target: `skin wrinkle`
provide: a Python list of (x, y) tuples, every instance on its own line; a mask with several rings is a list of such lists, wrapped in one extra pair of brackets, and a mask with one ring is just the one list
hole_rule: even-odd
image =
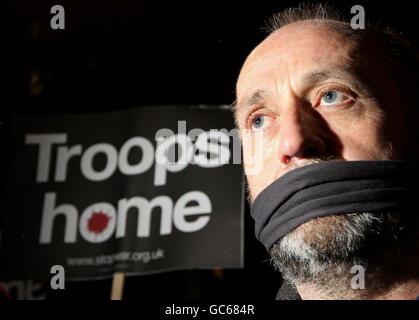
[[(261, 107), (262, 113), (276, 121), (264, 121), (270, 125), (263, 129), (263, 155), (257, 159), (262, 165), (262, 171), (257, 174), (247, 174), (247, 157), (243, 159), (247, 179), (248, 199), (251, 203), (263, 189), (290, 170), (320, 161), (337, 160), (379, 160), (404, 158), (408, 139), (407, 132), (397, 128), (407, 128), (407, 113), (404, 107), (395, 108), (394, 106), (404, 106), (395, 84), (384, 67), (388, 62), (381, 52), (384, 45), (378, 41), (366, 42), (360, 37), (345, 30), (348, 26), (341, 23), (328, 23), (309, 20), (292, 23), (274, 32), (252, 51), (244, 63), (236, 85), (237, 96), (235, 110), (236, 123), (239, 129), (246, 129), (246, 107)], [(370, 298), (379, 299), (407, 297), (411, 299), (415, 287), (419, 293), (418, 272), (407, 271), (398, 261), (403, 261), (409, 265), (417, 265), (417, 256), (409, 257), (410, 245), (400, 245), (400, 240), (393, 245), (394, 238), (406, 239), (404, 232), (413, 221), (405, 221), (397, 214), (387, 214), (377, 217), (369, 213), (319, 217), (303, 224), (281, 239), (272, 250), (273, 262), (285, 278), (295, 283), (303, 298), (318, 299), (355, 299)], [(330, 108), (314, 108), (311, 93), (318, 87), (330, 86), (331, 90), (341, 91), (339, 87), (348, 87), (356, 95), (349, 97), (355, 101), (350, 107), (334, 109)], [(367, 266), (368, 291), (360, 292), (350, 288), (351, 268), (355, 263)], [(253, 135), (247, 132), (242, 138), (243, 150), (247, 149)], [(304, 81), (304, 75), (320, 82), (309, 87)], [(395, 270), (403, 271), (402, 275), (390, 275)], [(329, 79), (324, 78), (329, 73), (336, 73)], [(341, 67), (352, 73), (339, 72)], [(289, 158), (289, 163), (282, 162), (285, 156)], [(417, 243), (417, 236), (412, 238), (412, 244)], [(383, 249), (384, 243), (388, 243), (388, 248)], [(307, 150), (316, 152), (308, 155)]]

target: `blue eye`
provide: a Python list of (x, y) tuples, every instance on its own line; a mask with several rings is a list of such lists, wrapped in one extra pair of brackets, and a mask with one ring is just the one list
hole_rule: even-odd
[(257, 116), (259, 117), (255, 117), (252, 122), (252, 128), (254, 129), (258, 129), (262, 128), (265, 121), (265, 119), (264, 121), (265, 116)]
[(322, 97), (322, 101), (326, 103), (324, 104), (331, 104), (335, 103), (338, 98), (339, 94), (337, 91), (327, 91)]

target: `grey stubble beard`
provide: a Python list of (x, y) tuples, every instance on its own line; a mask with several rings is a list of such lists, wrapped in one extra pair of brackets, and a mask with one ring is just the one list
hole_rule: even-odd
[[(408, 274), (405, 269), (406, 259), (412, 252), (409, 244), (411, 240), (409, 236), (412, 230), (411, 219), (406, 215), (391, 213), (374, 214), (370, 213), (355, 213), (351, 214), (334, 215), (313, 219), (303, 224), (277, 241), (270, 251), (274, 267), (281, 272), (284, 279), (296, 285), (302, 285), (316, 290), (327, 296), (342, 299), (367, 298), (384, 292), (390, 289), (392, 285)], [(351, 268), (356, 265), (361, 265), (365, 270), (365, 285), (367, 290), (352, 290), (351, 285), (352, 276)]]

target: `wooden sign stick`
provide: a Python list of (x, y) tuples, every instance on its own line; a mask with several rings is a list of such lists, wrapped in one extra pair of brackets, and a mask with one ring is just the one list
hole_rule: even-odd
[(125, 275), (123, 272), (116, 272), (115, 274), (114, 272), (113, 279), (111, 293), (111, 300), (122, 300), (123, 294), (124, 283)]

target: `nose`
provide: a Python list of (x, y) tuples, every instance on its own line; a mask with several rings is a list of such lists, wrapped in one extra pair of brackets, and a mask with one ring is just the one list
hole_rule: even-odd
[(326, 143), (322, 137), (321, 133), (322, 127), (321, 119), (316, 119), (315, 115), (311, 115), (306, 112), (293, 110), (284, 115), (281, 120), (279, 137), (280, 141), (279, 154), (281, 163), (286, 164), (290, 163), (292, 160), (317, 157), (321, 157), (325, 155), (326, 147)]

